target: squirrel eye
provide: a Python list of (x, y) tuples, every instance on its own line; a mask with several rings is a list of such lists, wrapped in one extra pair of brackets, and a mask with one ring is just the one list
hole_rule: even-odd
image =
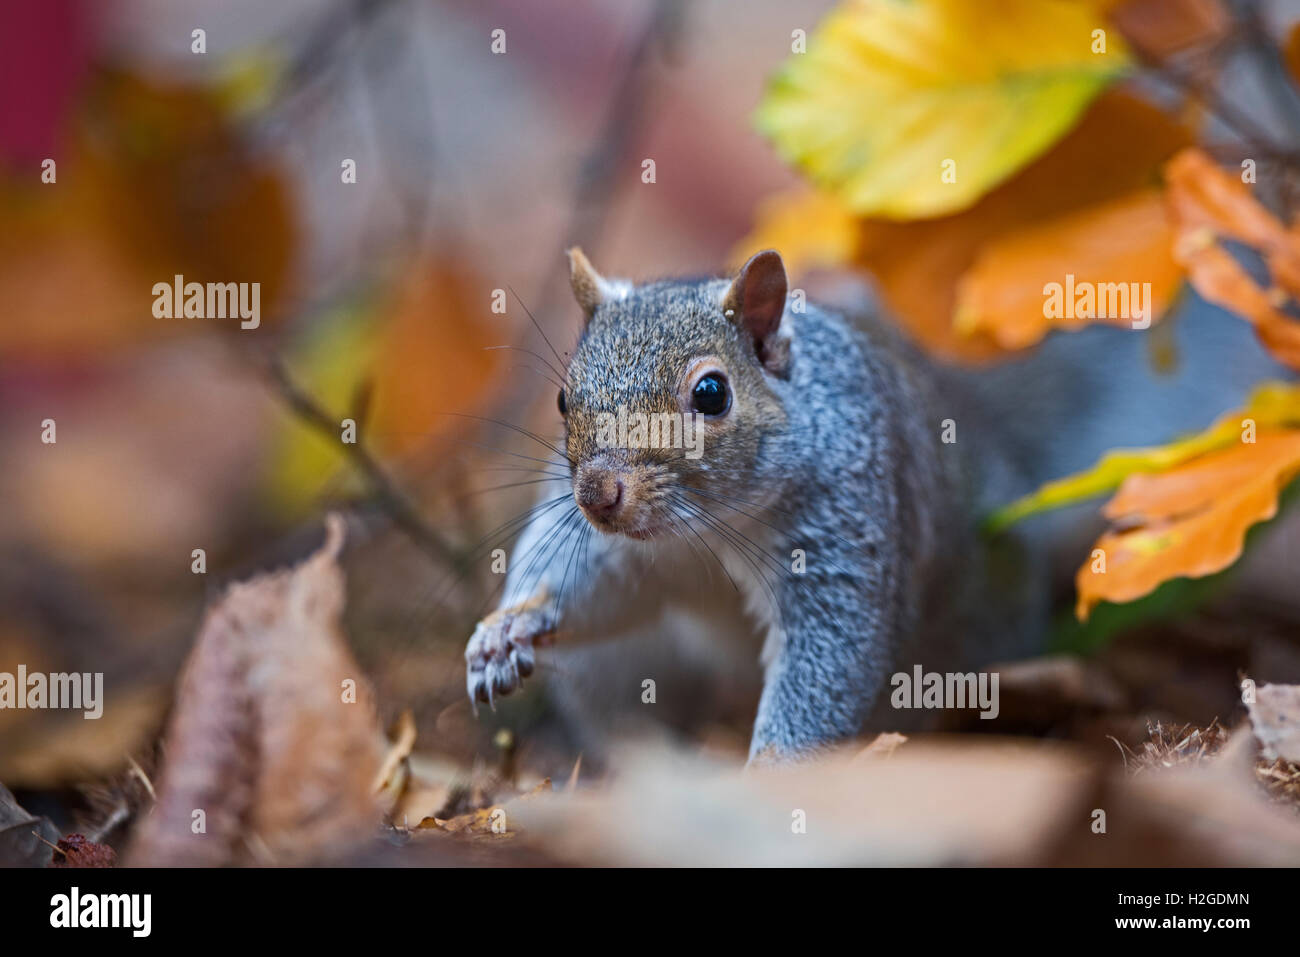
[(697, 382), (692, 391), (692, 405), (696, 412), (713, 416), (724, 414), (729, 409), (731, 398), (726, 381), (720, 374), (711, 373), (704, 376)]
[(562, 388), (558, 393), (557, 402), (557, 406), (561, 416), (567, 416), (567, 405), (565, 392)]

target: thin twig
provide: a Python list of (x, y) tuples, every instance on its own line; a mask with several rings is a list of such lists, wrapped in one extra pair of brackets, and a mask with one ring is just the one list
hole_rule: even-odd
[[(339, 443), (344, 453), (368, 481), (374, 503), (422, 549), (437, 562), (460, 566), (460, 553), (426, 523), (407, 497), (359, 439), (353, 443)], [(268, 377), (288, 406), (301, 420), (334, 441), (338, 441), (340, 424), (308, 393), (295, 383), (278, 357), (266, 357), (264, 366)]]
[(1152, 76), (1167, 83), (1185, 95), (1199, 103), (1226, 127), (1251, 146), (1261, 157), (1293, 169), (1300, 169), (1300, 151), (1288, 149), (1276, 143), (1272, 136), (1251, 118), (1209, 86), (1187, 72), (1168, 65), (1162, 65), (1154, 69)]
[[(659, 0), (627, 57), (616, 87), (609, 100), (601, 127), (579, 169), (569, 221), (561, 237), (563, 249), (583, 242), (591, 244), (597, 239), (609, 212), (609, 201), (619, 164), (645, 115), (651, 54), (655, 47), (672, 50), (682, 26), (683, 8), (680, 0)], [(555, 302), (568, 271), (556, 269), (550, 271), (537, 302), (537, 312), (545, 316)]]
[[(1258, 157), (1295, 172), (1300, 170), (1300, 150), (1276, 139), (1270, 130), (1256, 121), (1254, 117), (1223, 96), (1215, 86), (1197, 77), (1195, 69), (1187, 69), (1135, 47), (1148, 76), (1156, 81), (1165, 83), (1199, 104), (1242, 141)], [(1287, 75), (1255, 10), (1248, 4), (1233, 10), (1234, 29), (1208, 52), (1212, 59), (1223, 59), (1236, 50), (1244, 50), (1260, 68), (1259, 77), (1267, 95), (1282, 112), (1294, 118), (1300, 114), (1293, 96), (1289, 95)]]
[(1257, 5), (1252, 2), (1238, 5), (1237, 16), (1246, 38), (1247, 51), (1258, 66), (1266, 96), (1271, 100), (1277, 116), (1292, 135), (1286, 138), (1295, 144), (1295, 134), (1300, 131), (1300, 100), (1278, 45), (1270, 34)]
[(125, 800), (119, 800), (111, 813), (99, 826), (95, 828), (86, 836), (91, 843), (102, 843), (103, 839), (115, 828), (127, 820), (130, 816), (130, 809)]

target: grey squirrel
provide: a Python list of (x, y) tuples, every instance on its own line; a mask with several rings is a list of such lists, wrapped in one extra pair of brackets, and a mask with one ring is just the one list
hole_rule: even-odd
[[(1048, 518), (992, 540), (978, 532), (982, 515), (1118, 444), (1164, 441), (1225, 411), (1272, 366), (1233, 329), (1234, 353), (1205, 333), (1179, 374), (1162, 381), (1144, 367), (1142, 334), (1108, 327), (1062, 336), (1031, 357), (986, 370), (951, 369), (924, 358), (888, 323), (867, 317), (855, 322), (811, 303), (791, 309), (783, 260), (773, 250), (754, 254), (733, 279), (631, 283), (603, 278), (577, 248), (569, 252), (572, 289), (586, 320), (557, 400), (563, 422), (561, 494), (542, 498), (514, 549), (500, 606), (479, 623), (465, 649), (470, 700), (490, 702), (514, 690), (534, 671), (538, 645), (628, 634), (679, 609), (723, 620), (762, 638), (762, 689), (750, 745), (750, 760), (786, 760), (854, 736), (887, 711), (889, 676), (918, 662), (934, 670), (962, 670), (1040, 648), (1050, 612), (1052, 562), (1080, 515)], [(678, 443), (611, 443), (607, 425), (628, 412), (680, 416), (700, 424), (703, 452), (697, 459)], [(1234, 368), (1224, 366), (1223, 355), (1249, 355)]]

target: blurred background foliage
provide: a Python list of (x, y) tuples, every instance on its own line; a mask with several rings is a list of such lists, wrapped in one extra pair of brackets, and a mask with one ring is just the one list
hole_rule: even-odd
[[(953, 362), (997, 362), (1059, 330), (1043, 316), (1041, 287), (1066, 272), (1103, 282), (1119, 268), (1152, 282), (1158, 312), (1174, 317), (1204, 249), (1178, 254), (1180, 230), (1207, 225), (1291, 263), (1295, 118), (1250, 83), (1250, 69), (1288, 70), (1297, 62), (1296, 5), (1183, 0), (824, 2), (433, 0), (0, 0), (0, 449), (0, 669), (103, 671), (114, 705), (98, 723), (49, 712), (0, 711), (0, 782), (47, 795), (122, 768), (124, 755), (153, 743), (204, 605), (228, 581), (299, 558), (320, 542), (323, 509), (349, 505), (347, 631), (387, 718), (409, 705), (424, 741), (467, 763), (503, 724), (527, 728), (537, 700), (512, 701), (500, 714), (472, 724), (463, 689), (462, 644), (497, 583), (473, 547), (534, 498), (527, 456), (547, 456), (521, 429), (549, 435), (557, 424), (549, 365), (575, 343), (579, 316), (568, 295), (562, 250), (580, 242), (607, 276), (718, 274), (756, 248), (776, 245), (808, 294), (858, 306), (877, 299), (936, 357)], [(1300, 670), (1287, 629), (1259, 626), (1227, 643), (1222, 620), (1201, 660), (1163, 632), (1152, 646), (1118, 648), (1109, 666), (1135, 688), (1132, 705), (1205, 723), (1235, 707), (1234, 669)], [(261, 282), (263, 322), (251, 331), (232, 321), (155, 318), (151, 288), (179, 273), (191, 281)], [(1195, 144), (1229, 173), (1248, 155), (1261, 165), (1253, 206), (1186, 187), (1171, 200), (1170, 162)], [(1036, 733), (1132, 732), (1133, 709), (1087, 710), (1027, 722)], [(1283, 327), (1266, 290), (1206, 285), (1196, 291), (1259, 326)], [(731, 755), (743, 752), (750, 700), (708, 742)], [(1151, 335), (1153, 371), (1177, 361), (1158, 329)], [(357, 420), (360, 446), (343, 449), (337, 431), (344, 417)], [(1076, 42), (1096, 22), (1108, 32), (1103, 53)], [(943, 160), (963, 155), (954, 184), (939, 179)], [(44, 419), (58, 422), (57, 446), (39, 442)], [(195, 548), (206, 550), (207, 574), (191, 572)], [(57, 182), (41, 182), (44, 160), (57, 161)], [(505, 54), (490, 51), (494, 29), (505, 29)], [(655, 183), (642, 182), (642, 159), (655, 159)], [(206, 52), (192, 52), (194, 29), (205, 30)], [(343, 182), (343, 161), (356, 161), (356, 183)]]
[[(767, 75), (789, 51), (791, 18), (780, 2), (746, 4), (484, 2), (472, 5), (404, 0), (289, 0), (272, 4), (223, 0), (5, 0), (0, 9), (0, 423), (0, 669), (103, 670), (115, 706), (98, 722), (72, 722), (57, 713), (0, 712), (0, 779), (17, 788), (65, 786), (119, 768), (124, 755), (155, 736), (203, 606), (227, 581), (300, 556), (321, 537), (317, 517), (331, 503), (357, 506), (348, 609), (357, 650), (388, 702), (414, 704), (425, 728), (449, 710), (468, 755), (483, 741), (464, 716), (460, 646), (496, 580), (468, 559), (471, 544), (531, 500), (528, 439), (485, 418), (548, 431), (555, 427), (549, 351), (524, 306), (561, 352), (575, 341), (578, 316), (568, 297), (562, 249), (582, 241), (607, 273), (642, 276), (719, 270), (761, 196), (796, 182), (750, 124)], [(261, 282), (262, 324), (253, 331), (227, 320), (155, 318), (151, 288), (179, 273), (188, 281)], [(339, 421), (357, 419), (364, 457), (386, 475), (384, 495), (338, 442)], [(809, 30), (829, 4), (812, 3), (796, 19)], [(654, 186), (640, 182), (644, 156), (659, 164)], [(505, 28), (507, 53), (491, 54), (491, 30)], [(39, 442), (45, 418), (57, 421), (57, 445)], [(207, 575), (191, 573), (193, 549), (206, 550)], [(356, 161), (356, 183), (341, 182), (345, 159)], [(507, 290), (504, 315), (491, 310), (495, 290)], [(192, 52), (194, 29), (205, 30), (206, 53)], [(41, 182), (44, 160), (55, 160), (56, 182)], [(394, 530), (393, 513), (410, 518), (407, 533)]]

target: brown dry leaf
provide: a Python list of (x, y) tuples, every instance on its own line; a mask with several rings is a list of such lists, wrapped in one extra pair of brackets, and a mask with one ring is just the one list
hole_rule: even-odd
[(609, 785), (520, 806), (515, 813), (533, 841), (556, 856), (576, 863), (624, 866), (911, 866), (1026, 860), (1050, 840), (1059, 813), (1087, 783), (1089, 772), (1064, 749), (984, 743), (947, 746), (913, 739), (888, 760), (862, 760), (851, 750), (795, 765), (742, 770), (685, 754), (646, 749), (625, 756)]
[[(1150, 321), (1160, 318), (1181, 283), (1181, 271), (1172, 258), (1172, 234), (1160, 189), (1144, 189), (1035, 226), (1031, 225), (986, 244), (958, 284), (955, 324), (959, 334), (984, 334), (1006, 350), (1019, 350), (1037, 343), (1053, 328), (1075, 329), (1096, 322), (1130, 327), (1136, 316), (1137, 302), (1130, 299), (1131, 284), (1150, 283)], [(1111, 314), (1100, 291), (1092, 314), (1077, 315), (1071, 290), (1086, 288), (1085, 283), (1097, 290), (1117, 290), (1125, 305)], [(1049, 318), (1045, 305), (1048, 283), (1064, 287), (1061, 315)]]
[(1232, 20), (1219, 0), (1117, 0), (1109, 11), (1109, 17), (1133, 46), (1147, 57), (1160, 60), (1185, 49), (1214, 42), (1225, 37), (1232, 27)]
[(418, 829), (425, 831), (435, 830), (450, 833), (469, 833), (477, 835), (491, 835), (495, 837), (512, 837), (517, 831), (512, 819), (513, 812), (519, 805), (533, 802), (538, 798), (553, 792), (551, 778), (544, 778), (535, 786), (504, 801), (493, 802), (447, 819), (430, 816), (420, 821)]
[(1264, 684), (1256, 689), (1255, 700), (1247, 702), (1251, 723), (1266, 758), (1270, 760), (1282, 759), (1289, 762), (1300, 763), (1300, 685)]
[[(1208, 155), (1194, 148), (1179, 153), (1166, 167), (1167, 197), (1176, 232), (1174, 251), (1176, 260), (1187, 270), (1190, 282), (1204, 298), (1239, 314), (1253, 324), (1260, 339), (1278, 359), (1300, 370), (1300, 322), (1284, 313), (1283, 307), (1300, 295), (1300, 231), (1285, 226), (1252, 196), (1247, 185), (1215, 164)], [(1263, 256), (1276, 286), (1263, 289), (1218, 241), (1225, 236), (1255, 248)]]
[(402, 794), (409, 778), (407, 760), (413, 749), (417, 733), (413, 712), (406, 708), (400, 715), (393, 732), (389, 735), (390, 743), (371, 789), (390, 807)]
[(1300, 471), (1300, 432), (1275, 431), (1258, 433), (1255, 443), (1241, 443), (1211, 452), (1165, 472), (1131, 474), (1102, 512), (1114, 525), (1093, 547), (1104, 553), (1104, 565), (1090, 557), (1076, 575), (1077, 615), (1084, 619), (1099, 601), (1124, 602), (1141, 597), (1172, 578), (1205, 576), (1226, 568), (1240, 556), (1249, 527), (1276, 514), (1278, 494)]
[[(630, 756), (608, 786), (518, 806), (510, 818), (528, 831), (530, 843), (554, 857), (577, 863), (634, 866), (927, 866), (971, 864), (993, 866), (1184, 864), (1294, 864), (1300, 860), (1300, 825), (1292, 814), (1270, 806), (1245, 769), (1213, 767), (1201, 774), (1175, 775), (1180, 769), (1133, 778), (1114, 757), (1099, 762), (1095, 753), (1057, 744), (967, 737), (961, 742), (914, 736), (887, 761), (860, 761), (850, 752), (781, 768), (742, 771), (683, 754), (640, 752)], [(1094, 834), (1092, 808), (1106, 808), (1108, 833)]]
[[(366, 838), (380, 817), (371, 788), (383, 758), (382, 738), (369, 688), (349, 650), (340, 625), (345, 583), (336, 561), (345, 536), (342, 518), (330, 515), (324, 547), (297, 566), (234, 585), (207, 614), (179, 683), (174, 714), (168, 732), (157, 806), (140, 828), (133, 850), (134, 863), (152, 866), (198, 865), (211, 866), (250, 862), (288, 864), (319, 860), (347, 849), (349, 842)], [(192, 831), (196, 809), (204, 812), (206, 832)]]
[(449, 804), (458, 781), (462, 775), (460, 767), (442, 758), (413, 753), (407, 760), (409, 772), (402, 791), (389, 815), (394, 826), (404, 829), (413, 828), (426, 818), (431, 818)]
[(476, 834), (488, 834), (500, 837), (511, 836), (508, 813), (502, 805), (493, 805), (476, 809), (449, 819), (427, 818), (420, 822), (419, 828), (426, 830), (438, 830), (453, 834), (465, 833)]
[(553, 792), (554, 789), (551, 780), (548, 776), (540, 781), (530, 789), (522, 793), (514, 800), (523, 801), (529, 801)]
[[(954, 327), (959, 283), (987, 249), (1027, 228), (1042, 229), (1100, 203), (1111, 202), (1157, 183), (1161, 164), (1191, 140), (1188, 131), (1162, 111), (1144, 101), (1116, 90), (1101, 95), (1077, 126), (1050, 151), (963, 213), (934, 220), (905, 223), (864, 221), (858, 262), (875, 274), (886, 301), (900, 321), (927, 350), (945, 359), (986, 360), (1006, 354), (993, 338), (979, 332), (964, 336)], [(1040, 313), (1042, 283), (1037, 286)]]
[[(502, 836), (509, 834), (508, 819), (503, 808), (499, 806), (491, 806), (482, 808), (445, 820), (434, 818), (427, 818), (420, 823), (419, 827), (426, 830), (437, 829), (453, 834), (466, 832), (475, 834), (492, 833)], [(499, 830), (494, 832), (494, 823)]]
[(857, 759), (866, 759), (892, 756), (897, 749), (908, 740), (906, 735), (895, 732), (884, 732), (879, 734), (857, 755)]

